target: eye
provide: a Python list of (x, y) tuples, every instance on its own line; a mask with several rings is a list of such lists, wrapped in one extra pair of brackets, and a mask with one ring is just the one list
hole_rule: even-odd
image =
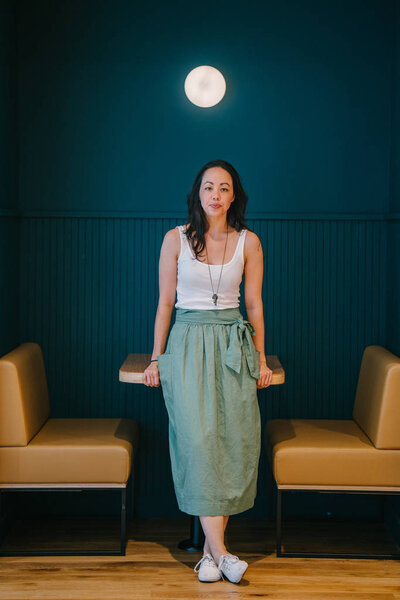
[(228, 191), (228, 189), (226, 188), (221, 188), (221, 191)]
[(205, 190), (207, 190), (211, 189), (211, 186), (207, 186), (206, 185)]

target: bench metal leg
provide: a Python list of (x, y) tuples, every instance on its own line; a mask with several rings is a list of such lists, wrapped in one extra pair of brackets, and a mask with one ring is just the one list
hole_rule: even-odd
[(276, 551), (277, 557), (282, 556), (282, 498), (282, 493), (280, 489), (277, 489), (277, 495), (276, 518)]
[[(120, 548), (115, 550), (72, 551), (56, 551), (42, 550), (24, 551), (2, 550), (0, 546), (0, 556), (110, 556), (116, 556), (125, 555), (126, 547), (126, 487), (121, 489), (120, 528)], [(96, 491), (104, 490), (111, 491), (110, 488), (84, 488), (75, 489), (57, 487), (59, 488), (23, 488), (3, 489), (0, 493), (0, 498), (8, 492), (28, 492), (30, 491), (37, 492), (50, 491), (48, 492), (61, 491), (77, 492), (85, 490)], [(116, 491), (118, 488), (111, 490)]]
[(120, 555), (125, 555), (126, 551), (126, 488), (121, 489), (121, 512), (120, 535)]
[[(367, 554), (363, 553), (332, 553), (300, 552), (290, 552), (282, 551), (282, 501), (283, 491), (277, 487), (276, 523), (276, 551), (277, 557), (287, 557), (300, 558), (304, 557), (311, 558), (324, 558), (365, 559), (375, 559), (398, 560), (400, 559), (400, 552), (393, 554), (381, 554), (371, 553)], [(322, 493), (347, 493), (365, 495), (365, 494), (374, 495), (398, 495), (397, 492), (383, 492), (371, 492), (351, 491), (347, 492), (342, 490), (338, 492), (334, 491), (325, 491)], [(319, 490), (304, 490), (292, 489), (294, 490), (285, 489), (285, 491), (300, 492), (316, 492)]]

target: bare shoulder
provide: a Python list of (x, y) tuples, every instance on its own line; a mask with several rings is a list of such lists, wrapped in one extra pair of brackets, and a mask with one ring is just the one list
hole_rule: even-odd
[(244, 246), (244, 253), (245, 259), (252, 255), (259, 253), (262, 255), (262, 247), (260, 239), (254, 231), (247, 230)]
[(164, 237), (162, 248), (162, 252), (166, 252), (170, 255), (178, 256), (180, 252), (180, 236), (178, 228), (174, 228), (167, 231)]

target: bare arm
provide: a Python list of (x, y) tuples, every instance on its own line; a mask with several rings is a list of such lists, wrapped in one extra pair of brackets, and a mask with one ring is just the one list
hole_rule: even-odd
[[(151, 357), (153, 359), (164, 352), (170, 326), (172, 312), (175, 304), (177, 280), (177, 261), (180, 250), (180, 239), (178, 229), (174, 229), (167, 232), (164, 238), (160, 253), (159, 266), (159, 298), (154, 327), (154, 338), (153, 351)], [(160, 384), (157, 362), (152, 362), (143, 373), (143, 383), (157, 388)]]
[(253, 338), (255, 348), (260, 352), (260, 378), (257, 382), (257, 387), (266, 387), (271, 384), (272, 372), (267, 365), (266, 360), (264, 344), (264, 323), (262, 293), (263, 265), (263, 253), (261, 243), (258, 237), (255, 233), (248, 231), (246, 235), (244, 251), (245, 267), (244, 266), (245, 282), (244, 290), (245, 292), (245, 305), (248, 318), (255, 330), (255, 334)]

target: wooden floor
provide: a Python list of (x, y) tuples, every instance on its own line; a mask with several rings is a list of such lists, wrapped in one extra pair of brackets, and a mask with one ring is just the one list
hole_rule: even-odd
[[(228, 550), (249, 561), (249, 567), (239, 586), (226, 581), (212, 583), (200, 583), (192, 569), (202, 554), (183, 551), (177, 548), (177, 542), (188, 537), (189, 519), (180, 519), (142, 519), (129, 521), (127, 552), (125, 557), (0, 557), (0, 598), (6, 600), (91, 599), (95, 600), (162, 599), (253, 599), (258, 598), (294, 600), (400, 600), (400, 561), (372, 560), (276, 558), (274, 551), (274, 526), (266, 521), (231, 519), (227, 531)], [(380, 525), (329, 524), (323, 527), (315, 524), (287, 525), (285, 531), (286, 547), (287, 551), (306, 547), (323, 550), (388, 551), (394, 550)], [(78, 523), (75, 528), (60, 521), (49, 523), (43, 521), (27, 527), (13, 539), (14, 545), (23, 544), (26, 548), (41, 545), (54, 550), (70, 541), (83, 549), (94, 548), (95, 544), (111, 544), (116, 532), (115, 523)]]

